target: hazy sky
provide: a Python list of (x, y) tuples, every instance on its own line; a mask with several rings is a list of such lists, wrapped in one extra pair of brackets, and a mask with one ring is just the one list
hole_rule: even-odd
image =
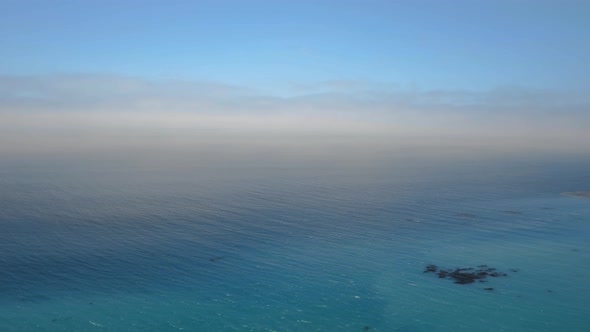
[(552, 0), (349, 1), (343, 0), (191, 1), (107, 0), (53, 1), (4, 0), (0, 4), (0, 124), (5, 142), (17, 140), (20, 133), (76, 133), (69, 136), (96, 134), (104, 136), (162, 130), (168, 139), (179, 127), (198, 135), (220, 128), (232, 131), (263, 131), (279, 135), (300, 130), (309, 133), (345, 132), (408, 135), (427, 137), (447, 136), (501, 138), (554, 141), (565, 139), (568, 143), (588, 138), (586, 127), (590, 122), (590, 1)]

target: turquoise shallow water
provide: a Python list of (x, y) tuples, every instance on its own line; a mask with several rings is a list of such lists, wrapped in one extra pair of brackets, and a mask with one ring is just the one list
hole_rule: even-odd
[[(587, 299), (590, 294), (590, 199), (563, 196), (564, 191), (590, 190), (590, 161), (586, 158), (544, 157), (465, 158), (456, 160), (429, 158), (402, 158), (354, 164), (281, 161), (216, 165), (197, 161), (163, 164), (69, 160), (11, 160), (0, 163), (0, 331), (505, 331), (587, 331), (590, 327)], [(427, 263), (449, 268), (488, 265), (509, 274), (505, 277), (487, 278), (488, 282), (459, 285), (423, 271)]]

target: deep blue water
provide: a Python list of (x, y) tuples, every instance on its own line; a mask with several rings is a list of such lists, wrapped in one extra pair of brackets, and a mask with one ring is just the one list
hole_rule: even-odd
[[(200, 161), (198, 157), (165, 162), (95, 159), (6, 159), (0, 162), (0, 331), (558, 331), (590, 331), (590, 240), (590, 199), (565, 196), (561, 192), (590, 190), (590, 157), (561, 156), (464, 156), (460, 158), (401, 156), (363, 162), (288, 160), (230, 162)], [(505, 277), (487, 278), (488, 282), (463, 285), (422, 272), (428, 263), (448, 268), (487, 265), (509, 274)]]

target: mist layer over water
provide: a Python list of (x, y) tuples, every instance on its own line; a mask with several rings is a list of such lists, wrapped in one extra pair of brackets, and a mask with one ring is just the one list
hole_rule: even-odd
[[(371, 151), (319, 148), (315, 154), (285, 147), (281, 150), (254, 148), (241, 154), (206, 150), (164, 151), (77, 155), (4, 158), (0, 164), (0, 330), (5, 331), (192, 331), (556, 331), (583, 331), (590, 324), (584, 304), (590, 292), (588, 284), (590, 200), (580, 197), (563, 196), (559, 193), (589, 190), (590, 158), (563, 154), (497, 154), (460, 150), (375, 149)], [(488, 278), (486, 283), (460, 285), (423, 271), (428, 263), (447, 268), (487, 265), (509, 274), (505, 278)]]

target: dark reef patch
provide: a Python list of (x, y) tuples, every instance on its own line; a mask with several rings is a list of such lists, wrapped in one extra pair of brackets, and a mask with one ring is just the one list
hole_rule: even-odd
[(424, 271), (423, 271), (424, 273), (431, 272), (436, 272), (437, 270), (437, 266), (435, 265), (427, 265)]
[[(489, 267), (486, 265), (480, 265), (476, 268), (470, 267), (464, 268), (446, 269), (438, 268), (436, 265), (430, 264), (425, 267), (424, 273), (434, 273), (440, 278), (453, 280), (457, 284), (470, 284), (476, 282), (486, 282), (487, 277), (503, 277), (508, 275), (504, 272), (500, 272), (495, 268)], [(493, 288), (489, 289), (484, 287), (485, 290), (493, 290)], [(519, 270), (511, 269), (515, 272)]]

